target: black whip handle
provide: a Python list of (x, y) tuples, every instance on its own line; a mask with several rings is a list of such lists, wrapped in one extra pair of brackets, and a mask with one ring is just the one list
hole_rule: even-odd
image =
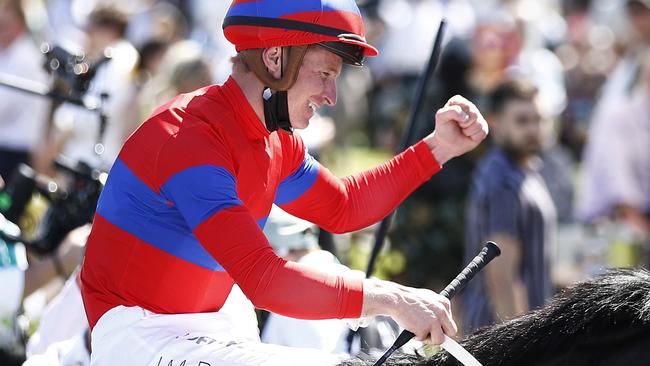
[[(450, 282), (440, 294), (446, 298), (450, 299), (459, 291), (482, 269), (492, 260), (501, 254), (500, 248), (493, 241), (488, 241), (477, 256)], [(393, 352), (401, 347), (415, 336), (411, 331), (403, 330), (393, 344), (372, 366), (380, 366), (388, 359)]]

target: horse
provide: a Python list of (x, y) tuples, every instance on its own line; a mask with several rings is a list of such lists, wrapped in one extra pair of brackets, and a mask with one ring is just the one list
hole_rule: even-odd
[[(568, 287), (557, 294), (544, 306), (502, 323), (484, 327), (463, 338), (459, 343), (485, 366), (535, 365), (542, 366), (569, 365), (573, 366), (592, 365), (635, 365), (650, 364), (650, 272), (643, 269), (615, 269)], [(395, 354), (384, 365), (443, 366), (462, 365), (444, 350), (429, 358), (418, 355)], [(370, 365), (373, 361), (358, 359), (345, 360), (340, 366)]]

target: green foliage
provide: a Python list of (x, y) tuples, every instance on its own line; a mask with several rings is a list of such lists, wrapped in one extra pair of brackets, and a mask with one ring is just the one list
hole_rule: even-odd
[[(382, 251), (378, 256), (374, 271), (373, 276), (382, 279), (390, 279), (403, 273), (406, 267), (406, 257), (401, 251), (392, 249)], [(348, 261), (349, 267), (357, 270), (366, 271), (371, 252), (371, 247), (356, 242), (352, 242), (346, 254)]]

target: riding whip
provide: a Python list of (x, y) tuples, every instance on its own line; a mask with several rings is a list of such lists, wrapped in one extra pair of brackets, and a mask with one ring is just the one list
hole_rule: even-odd
[[(440, 294), (446, 298), (450, 299), (460, 290), (483, 268), (492, 260), (501, 254), (500, 248), (493, 241), (488, 241), (481, 251), (445, 288)], [(398, 337), (393, 344), (372, 366), (380, 366), (388, 359), (393, 352), (405, 344), (416, 335), (405, 329)], [(446, 346), (444, 342), (441, 346), (456, 357), (457, 350)], [(445, 337), (445, 342), (449, 342), (450, 338)], [(469, 355), (476, 363), (480, 365), (474, 358)]]
[[(430, 79), (436, 68), (441, 51), (441, 46), (447, 21), (443, 18), (440, 23), (431, 54), (426, 68), (423, 74), (419, 78), (415, 96), (413, 100), (410, 114), (406, 129), (403, 134), (401, 143), (398, 153), (406, 149), (410, 144), (416, 129), (416, 122), (421, 111), (427, 92)], [(394, 211), (382, 220), (375, 236), (375, 241), (367, 267), (366, 276), (368, 278), (372, 275), (377, 257), (380, 252), (392, 218)]]

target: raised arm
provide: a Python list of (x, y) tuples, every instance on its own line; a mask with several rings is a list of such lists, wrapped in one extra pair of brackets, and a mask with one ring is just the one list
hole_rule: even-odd
[[(272, 250), (250, 211), (243, 205), (237, 194), (236, 183), (227, 150), (219, 148), (219, 144), (210, 144), (199, 149), (200, 139), (194, 138), (190, 142), (203, 153), (179, 160), (177, 150), (169, 149), (160, 154), (160, 191), (164, 198), (179, 211), (201, 245), (227, 274), (224, 281), (231, 277), (257, 307), (288, 316), (307, 319), (350, 318), (383, 314), (391, 316), (401, 325), (417, 334), (422, 339), (441, 343), (443, 331), (451, 335), (455, 333), (455, 326), (451, 318), (449, 302), (431, 291), (409, 288), (385, 281), (330, 274), (279, 258)], [(211, 291), (211, 287), (224, 284), (205, 283), (205, 291)], [(177, 138), (169, 144), (178, 144), (183, 138)]]
[(487, 136), (487, 124), (476, 107), (470, 102), (459, 96), (451, 98), (436, 114), (436, 131), (384, 164), (365, 172), (341, 179), (335, 176), (306, 153), (303, 160), (290, 176), (284, 179), (279, 188), (276, 203), (288, 212), (317, 224), (330, 231), (338, 233), (356, 230), (377, 222), (388, 214), (414, 190), (438, 171), (445, 162), (476, 147)]
[(410, 193), (440, 169), (440, 165), (435, 161), (425, 142), (420, 142), (389, 161), (371, 170), (341, 179), (332, 174), (329, 170), (321, 165), (306, 152), (304, 161), (299, 168), (280, 185), (275, 202), (288, 212), (312, 222), (332, 232), (347, 232), (365, 227), (381, 219), (399, 204)]

